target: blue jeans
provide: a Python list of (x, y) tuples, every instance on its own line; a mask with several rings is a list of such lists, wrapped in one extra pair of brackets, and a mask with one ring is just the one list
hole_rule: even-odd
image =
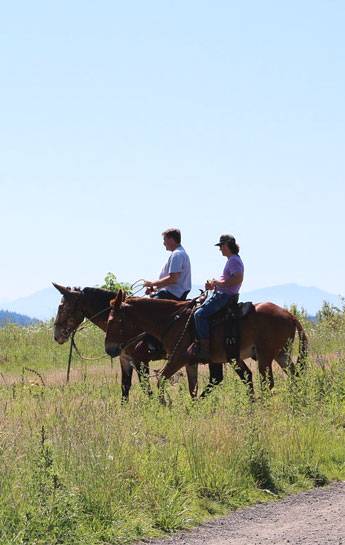
[(214, 292), (212, 296), (197, 310), (195, 311), (194, 316), (196, 328), (197, 335), (199, 339), (204, 340), (210, 338), (210, 330), (208, 318), (225, 306), (226, 306), (233, 296), (228, 294), (218, 292)]
[(175, 300), (179, 300), (179, 298), (170, 292), (166, 289), (165, 290), (164, 288), (159, 291), (156, 294), (153, 298), (156, 299), (166, 299)]

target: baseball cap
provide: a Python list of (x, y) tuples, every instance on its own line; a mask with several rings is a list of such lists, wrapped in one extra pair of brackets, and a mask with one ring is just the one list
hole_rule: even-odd
[(229, 234), (223, 234), (225, 235), (221, 235), (219, 241), (215, 246), (220, 246), (225, 243), (227, 242), (231, 243), (235, 243), (235, 237)]

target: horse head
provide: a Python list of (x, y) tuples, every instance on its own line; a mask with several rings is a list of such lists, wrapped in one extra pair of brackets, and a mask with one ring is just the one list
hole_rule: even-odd
[(57, 284), (53, 283), (54, 287), (63, 295), (59, 306), (54, 324), (54, 338), (59, 344), (63, 344), (68, 340), (71, 333), (76, 330), (76, 329), (84, 319), (85, 315), (81, 309), (81, 302), (82, 292), (79, 290), (61, 286)]
[(108, 355), (115, 357), (119, 355), (125, 344), (124, 337), (124, 321), (122, 316), (121, 311), (122, 304), (125, 299), (125, 294), (120, 290), (117, 295), (114, 299), (110, 301), (111, 310), (109, 314), (106, 331), (105, 344), (105, 349)]

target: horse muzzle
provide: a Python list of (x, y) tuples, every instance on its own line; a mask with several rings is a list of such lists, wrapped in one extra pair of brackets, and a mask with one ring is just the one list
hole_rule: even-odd
[(110, 341), (105, 341), (105, 349), (107, 354), (113, 358), (119, 356), (121, 351), (120, 346), (114, 342)]
[(54, 340), (59, 344), (61, 345), (67, 342), (70, 336), (63, 333), (55, 328), (54, 331)]

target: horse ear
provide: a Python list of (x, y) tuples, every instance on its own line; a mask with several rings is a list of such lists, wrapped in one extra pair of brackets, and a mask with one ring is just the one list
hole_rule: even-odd
[(119, 308), (122, 302), (122, 290), (119, 290), (119, 291), (114, 299), (110, 301), (110, 305), (115, 309)]
[(63, 295), (71, 295), (71, 289), (69, 288), (64, 287), (53, 282), (52, 281), (53, 286)]

